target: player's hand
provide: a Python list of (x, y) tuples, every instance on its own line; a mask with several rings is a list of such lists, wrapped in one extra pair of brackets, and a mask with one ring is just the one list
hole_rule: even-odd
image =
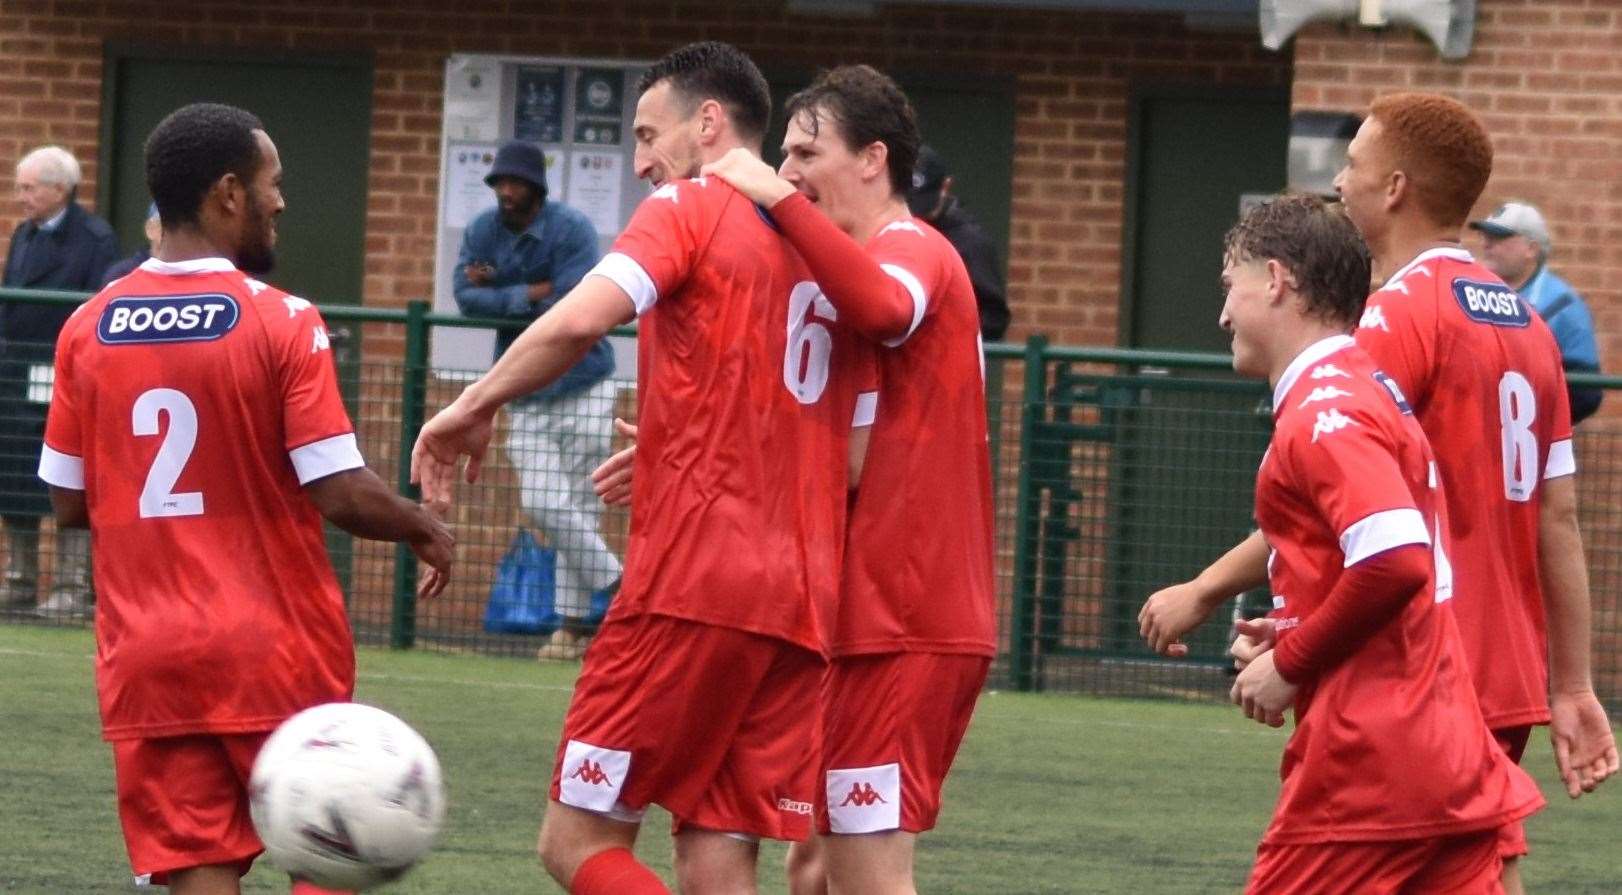
[(411, 482), (421, 487), (423, 502), (441, 517), (448, 509), (453, 496), (461, 457), (467, 457), (466, 480), (471, 483), (476, 481), (493, 434), (493, 417), (475, 413), (468, 408), (461, 397), (425, 423), (411, 452)]
[(1248, 662), (1235, 681), (1229, 693), (1232, 701), (1241, 707), (1245, 716), (1274, 728), (1283, 726), (1285, 710), (1293, 704), (1298, 688), (1279, 675), (1274, 664), (1274, 651), (1269, 649)]
[(743, 148), (733, 148), (718, 160), (705, 165), (701, 168), (701, 175), (718, 177), (728, 183), (755, 203), (768, 208), (797, 191), (795, 187), (777, 174), (775, 170), (756, 155)]
[(1261, 618), (1252, 620), (1239, 620), (1234, 623), (1234, 628), (1237, 635), (1229, 650), (1229, 654), (1234, 660), (1235, 667), (1242, 672), (1260, 655), (1272, 649), (1276, 641), (1276, 624), (1273, 619)]
[(637, 433), (637, 426), (616, 417), (613, 424), (617, 432), (631, 441), (630, 445), (612, 455), (595, 469), (591, 474), (594, 490), (605, 505), (612, 506), (630, 505), (631, 491)]
[(1570, 797), (1574, 799), (1585, 793), (1594, 791), (1601, 782), (1618, 771), (1619, 761), (1614, 735), (1605, 711), (1591, 689), (1578, 692), (1552, 694), (1550, 732), (1558, 770)]
[(1140, 633), (1150, 648), (1159, 654), (1176, 658), (1185, 657), (1189, 651), (1182, 638), (1206, 621), (1212, 610), (1205, 602), (1200, 591), (1192, 581), (1165, 588), (1151, 595), (1139, 612)]
[(418, 599), (429, 599), (438, 596), (449, 582), (454, 553), (455, 538), (448, 526), (425, 504), (423, 508), (427, 524), (423, 533), (407, 542), (413, 552), (429, 568), (420, 576), (417, 592)]

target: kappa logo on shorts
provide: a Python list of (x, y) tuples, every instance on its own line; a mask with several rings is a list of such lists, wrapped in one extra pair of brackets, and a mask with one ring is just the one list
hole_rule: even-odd
[(780, 797), (777, 802), (777, 807), (779, 810), (796, 814), (810, 816), (813, 812), (813, 803), (796, 800), (786, 797)]
[(834, 833), (852, 834), (894, 830), (900, 827), (901, 776), (899, 762), (869, 768), (831, 769), (826, 772), (825, 790), (829, 813), (830, 830)]
[(858, 807), (864, 807), (879, 803), (888, 803), (885, 799), (874, 790), (871, 783), (862, 782), (853, 784), (840, 807), (854, 805)]
[(602, 769), (601, 764), (587, 759), (582, 759), (578, 767), (569, 775), (569, 779), (580, 779), (594, 786), (606, 784), (611, 784), (609, 777)]
[(629, 751), (609, 749), (571, 739), (566, 744), (565, 753), (559, 767), (559, 800), (565, 804), (600, 813), (611, 813), (617, 811), (620, 794), (630, 768), (631, 755)]

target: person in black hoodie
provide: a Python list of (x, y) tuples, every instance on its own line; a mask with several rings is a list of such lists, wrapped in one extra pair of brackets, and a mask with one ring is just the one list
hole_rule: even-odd
[(920, 148), (907, 201), (913, 215), (924, 219), (942, 233), (959, 253), (970, 275), (978, 307), (982, 336), (985, 341), (1000, 341), (1009, 326), (1011, 314), (1006, 295), (1006, 288), (995, 248), (978, 223), (951, 193), (952, 179), (943, 160), (935, 150), (926, 145)]

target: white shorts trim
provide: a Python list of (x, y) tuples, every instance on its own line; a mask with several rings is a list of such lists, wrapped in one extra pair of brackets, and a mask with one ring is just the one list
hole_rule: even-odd
[(852, 421), (852, 428), (858, 428), (873, 425), (876, 418), (876, 410), (878, 395), (877, 390), (858, 394)]
[(643, 812), (620, 805), (619, 798), (631, 764), (630, 751), (610, 749), (571, 739), (566, 744), (564, 757), (558, 770), (559, 784), (559, 801), (564, 804), (597, 813), (621, 822), (636, 823), (641, 821)]
[(873, 767), (844, 769), (829, 769), (826, 774), (825, 786), (830, 831), (835, 834), (857, 834), (896, 830), (900, 828), (901, 814), (901, 774), (898, 762)]

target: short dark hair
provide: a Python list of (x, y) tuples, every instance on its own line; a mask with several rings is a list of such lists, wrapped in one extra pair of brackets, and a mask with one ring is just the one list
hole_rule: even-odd
[(766, 133), (771, 111), (770, 89), (765, 78), (749, 56), (730, 44), (717, 41), (704, 41), (683, 46), (665, 55), (643, 74), (638, 85), (638, 93), (644, 93), (661, 81), (669, 80), (674, 90), (689, 102), (690, 109), (706, 99), (713, 99), (724, 105), (739, 135), (748, 139), (760, 139)]
[(196, 103), (179, 108), (160, 122), (144, 144), (147, 185), (165, 229), (198, 222), (201, 205), (209, 189), (227, 173), (234, 173), (245, 182), (252, 179), (263, 160), (253, 131), (265, 129), (258, 117), (238, 107), (214, 103)]
[(816, 136), (822, 117), (836, 122), (848, 148), (856, 151), (875, 142), (882, 142), (888, 150), (888, 170), (893, 192), (899, 195), (909, 191), (921, 141), (915, 113), (906, 95), (890, 77), (868, 65), (847, 65), (821, 72), (809, 86), (789, 98), (785, 108), (789, 120), (804, 112), (808, 119), (810, 134)]
[(1449, 226), (1463, 226), (1491, 176), (1494, 155), (1490, 137), (1481, 121), (1467, 106), (1445, 95), (1420, 93), (1399, 93), (1379, 97), (1370, 106), (1370, 116), (1380, 123), (1382, 139), (1390, 151), (1394, 168), (1405, 172), (1414, 187), (1418, 203), (1434, 223)]
[(1310, 313), (1335, 324), (1355, 325), (1360, 319), (1371, 285), (1371, 262), (1368, 247), (1339, 205), (1332, 206), (1312, 195), (1283, 195), (1248, 210), (1228, 232), (1224, 241), (1225, 257), (1239, 262), (1276, 260), (1291, 272)]

